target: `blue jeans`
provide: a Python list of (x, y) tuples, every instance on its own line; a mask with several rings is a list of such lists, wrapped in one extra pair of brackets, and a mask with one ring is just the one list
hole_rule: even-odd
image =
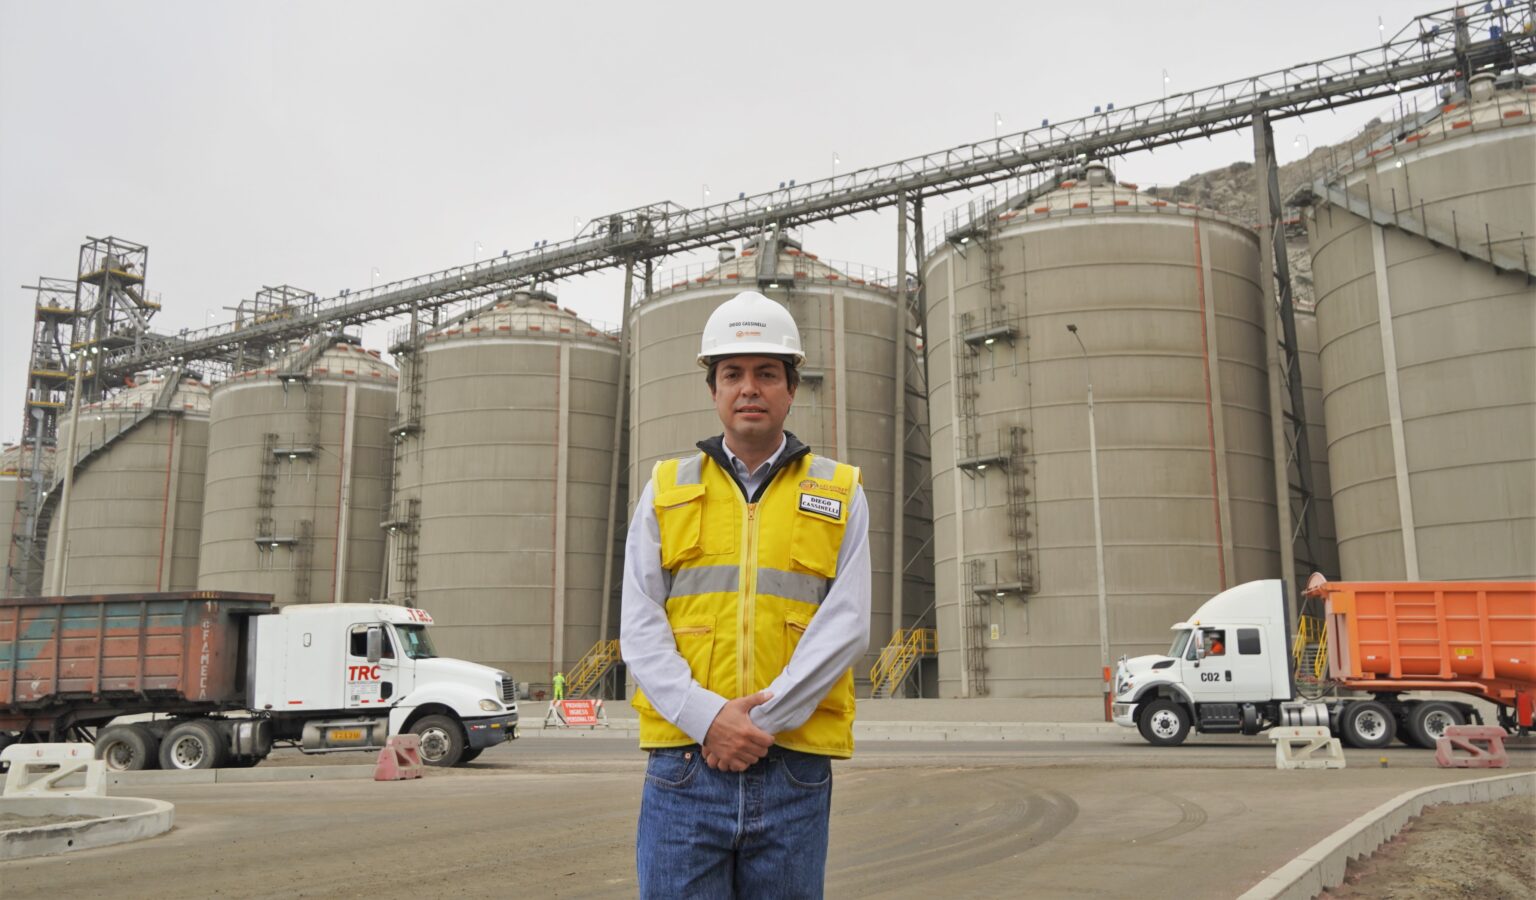
[(640, 897), (661, 900), (687, 898), (822, 898), (823, 891), (832, 787), (830, 758), (776, 747), (744, 773), (728, 773), (709, 768), (697, 746), (651, 750), (643, 793), (636, 846)]

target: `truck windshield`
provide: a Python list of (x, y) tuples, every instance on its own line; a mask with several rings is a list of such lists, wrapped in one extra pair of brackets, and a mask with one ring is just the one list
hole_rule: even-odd
[(1181, 630), (1176, 634), (1172, 645), (1167, 655), (1174, 658), (1178, 658), (1182, 656), (1189, 644), (1192, 631), (1187, 629)]
[(437, 655), (424, 626), (418, 625), (395, 625), (404, 649), (405, 656), (412, 659), (436, 658)]

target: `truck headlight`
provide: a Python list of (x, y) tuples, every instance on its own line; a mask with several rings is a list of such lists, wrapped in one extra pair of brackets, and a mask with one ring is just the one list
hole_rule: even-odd
[(501, 704), (495, 700), (491, 699), (483, 699), (479, 701), (479, 706), (482, 710), (490, 712), (496, 712), (502, 709)]

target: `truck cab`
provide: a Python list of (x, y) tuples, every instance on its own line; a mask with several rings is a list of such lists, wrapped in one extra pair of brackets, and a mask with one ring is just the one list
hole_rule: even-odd
[(421, 735), (423, 760), (436, 765), (452, 765), (472, 759), (484, 749), (515, 737), (518, 718), (515, 683), (507, 673), (468, 661), (438, 657), (430, 638), (431, 615), (424, 610), (381, 604), (290, 605), (277, 613), (256, 617), (252, 638), (249, 694), (253, 709), (266, 713), (273, 721), (276, 740), (293, 740), (309, 753), (383, 746), (389, 734), (414, 733)]
[(1257, 733), (1268, 725), (1268, 711), (1278, 703), (1292, 699), (1283, 587), (1279, 580), (1250, 582), (1224, 591), (1204, 603), (1188, 620), (1172, 625), (1173, 639), (1168, 653), (1120, 660), (1116, 675), (1113, 713), (1116, 724), (1138, 728), (1149, 743), (1167, 745), (1182, 743), (1192, 726), (1203, 732)]

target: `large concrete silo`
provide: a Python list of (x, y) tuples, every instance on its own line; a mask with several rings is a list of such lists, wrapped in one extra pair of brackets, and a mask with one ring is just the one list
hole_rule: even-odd
[(1489, 76), (1473, 80), (1471, 96), (1446, 103), (1437, 119), (1372, 152), (1321, 188), (1306, 216), (1313, 259), (1328, 445), (1342, 577), (1359, 580), (1487, 580), (1536, 578), (1536, 292), (1529, 275), (1536, 260), (1536, 129), (1531, 88), (1495, 89)]
[[(198, 378), (161, 375), (141, 381), (106, 400), (87, 404), (80, 409), (73, 481), (67, 514), (55, 506), (48, 538), (46, 591), (65, 594), (192, 590), (196, 589), (210, 390)], [(63, 461), (71, 440), (73, 412), (65, 411), (60, 417), (53, 503), (62, 504)]]
[[(898, 302), (888, 274), (851, 266), (833, 267), (782, 234), (770, 233), (747, 243), (742, 249), (722, 247), (718, 264), (685, 273), (640, 301), (631, 313), (630, 426), (630, 508), (647, 482), (656, 461), (695, 452), (695, 442), (723, 431), (697, 360), (704, 325), (713, 309), (743, 290), (757, 290), (783, 304), (797, 320), (806, 357), (800, 386), (784, 427), (818, 453), (860, 467), (868, 505), (873, 598), (868, 658), (853, 667), (858, 683), (867, 683), (870, 667), (897, 628), (913, 627), (922, 614), (931, 625), (931, 581), (925, 555), (932, 522), (918, 502), (895, 504), (895, 353), (898, 340), (910, 351), (909, 322), (904, 312), (898, 321)], [(905, 425), (903, 495), (912, 495), (927, 480), (927, 443)], [(903, 509), (903, 561), (893, 565), (894, 510)], [(892, 591), (892, 572), (904, 570), (900, 595)]]
[(394, 368), (348, 338), (320, 337), (262, 368), (239, 373), (212, 390), (198, 588), (272, 594), (279, 605), (314, 602), (366, 602), (380, 597), (385, 537), (378, 524), (384, 519), (393, 448), (389, 433), (398, 377)]
[(1209, 211), (1166, 202), (1114, 183), (1105, 167), (1094, 165), (1083, 182), (1067, 181), (1043, 196), (991, 209), (944, 239), (925, 260), (930, 405), (934, 453), (935, 548), (941, 695), (1009, 697), (1092, 695), (1102, 690), (1088, 386), (1091, 380), (1096, 424), (1110, 659), (1165, 649), (1169, 626), (1226, 586), (1275, 575), (1279, 569), (1257, 239), (1250, 230)]
[(523, 681), (547, 684), (555, 671), (568, 671), (599, 639), (610, 471), (619, 359), (617, 339), (556, 305), (547, 293), (518, 293), (423, 335), (417, 348), (396, 350), (402, 370), (396, 421), (395, 492), (386, 526), (389, 534), (388, 594), (392, 600), (425, 608), (435, 617), (434, 639), (440, 653), (506, 669)]

